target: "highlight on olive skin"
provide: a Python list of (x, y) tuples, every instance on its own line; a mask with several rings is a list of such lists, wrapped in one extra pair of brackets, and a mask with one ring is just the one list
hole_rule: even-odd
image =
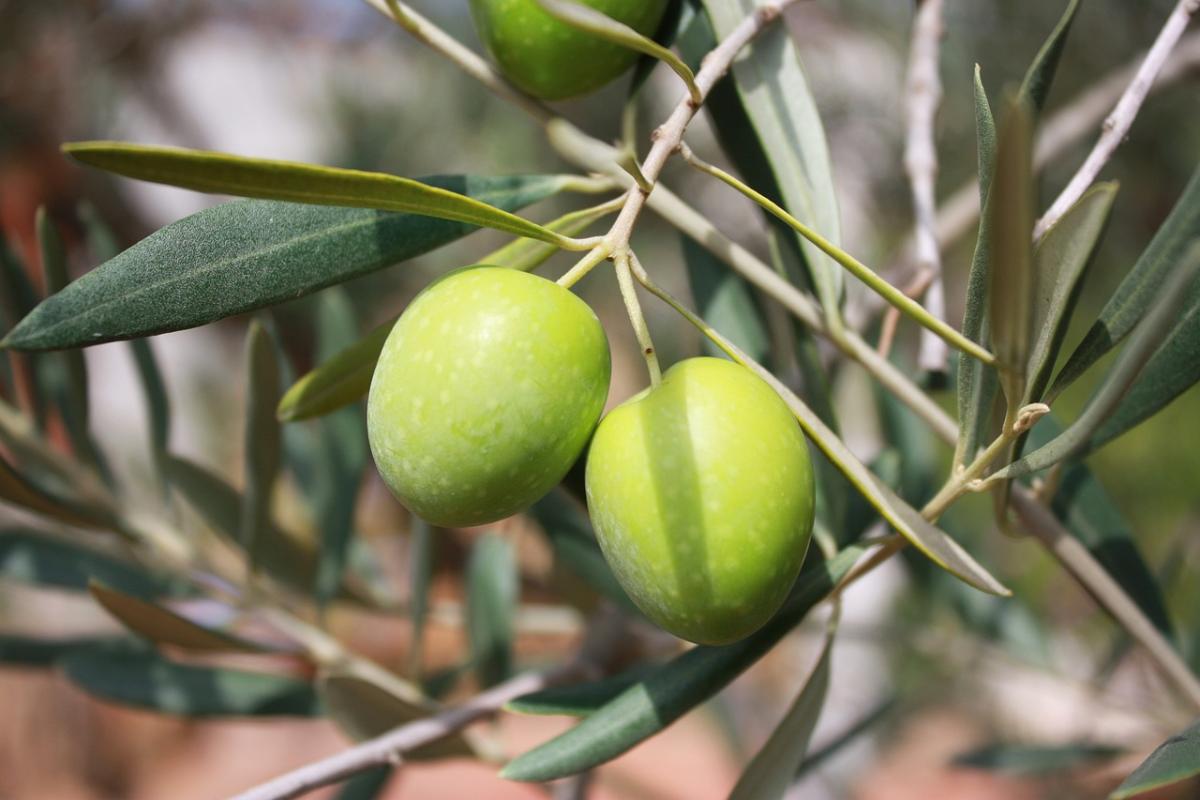
[(384, 346), (372, 380), (368, 403), (368, 437), (379, 471), (395, 495), (408, 508), (430, 522), (446, 526), (471, 526), (496, 521), (525, 509), (558, 483), (582, 452), (600, 416), (608, 393), (611, 364), (606, 335), (592, 310), (573, 293), (543, 278), (518, 271), (484, 266), (452, 272), (423, 291), (399, 318)]
[[(525, 92), (545, 100), (562, 100), (591, 92), (607, 84), (625, 72), (639, 58), (636, 52), (572, 27), (556, 19), (540, 8), (535, 0), (471, 0), (471, 10), (480, 38), (506, 78)], [(653, 36), (668, 6), (668, 0), (583, 0), (585, 4), (647, 36)]]
[(668, 370), (659, 386), (645, 390), (609, 413), (599, 426), (588, 454), (586, 481), (590, 513), (602, 550), (623, 588), (649, 618), (673, 634), (697, 643), (722, 644), (742, 639), (763, 625), (779, 608), (798, 573), (809, 543), (814, 511), (814, 481), (805, 437), (785, 404), (766, 383), (740, 365), (716, 358), (691, 358)]

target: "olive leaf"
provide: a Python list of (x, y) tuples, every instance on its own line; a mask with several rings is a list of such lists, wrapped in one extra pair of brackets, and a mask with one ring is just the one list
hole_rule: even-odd
[(23, 529), (10, 528), (0, 530), (0, 577), (33, 585), (87, 592), (89, 581), (96, 580), (143, 599), (168, 594), (185, 594), (190, 590), (182, 582), (149, 571), (136, 564), (57, 536)]
[[(20, 310), (14, 320), (28, 314), (6, 336), (2, 345), (17, 349), (48, 349), (74, 347), (195, 327), (244, 312), (284, 302), (418, 256), (473, 232), (473, 225), (410, 214), (253, 200), (227, 203), (194, 214), (162, 228), (74, 282), (32, 310)], [(424, 184), (469, 196), (500, 208), (515, 209), (543, 200), (568, 186), (571, 179), (560, 176), (519, 176), (505, 177), (437, 176), (421, 180)]]
[(228, 652), (263, 653), (273, 649), (228, 633), (203, 626), (173, 611), (92, 580), (87, 587), (95, 601), (130, 631), (154, 643), (170, 645), (195, 652)]
[(657, 668), (653, 665), (643, 664), (631, 668), (621, 673), (596, 681), (568, 686), (555, 687), (520, 696), (506, 704), (506, 710), (521, 714), (584, 717), (598, 710), (626, 690), (649, 676)]
[(1070, 0), (1067, 5), (1057, 24), (1039, 50), (1027, 71), (1019, 90), (1019, 95), (1027, 101), (1035, 117), (1040, 116), (1045, 106), (1056, 71), (1072, 25), (1080, 5), (1080, 0)]
[[(665, 48), (670, 48), (682, 32), (686, 29), (695, 13), (690, 0), (668, 0), (668, 5), (653, 39), (657, 43)], [(635, 64), (627, 96), (631, 101), (638, 95), (656, 66), (660, 63), (660, 59), (644, 53)]]
[[(407, 723), (428, 717), (433, 707), (429, 704), (414, 703), (353, 672), (331, 671), (322, 675), (318, 683), (318, 691), (328, 716), (352, 739), (361, 741), (374, 738)], [(427, 760), (474, 756), (477, 752), (462, 732), (449, 733), (446, 737), (402, 754), (405, 760)]]
[(118, 142), (95, 141), (65, 144), (62, 151), (84, 164), (132, 178), (213, 193), (272, 200), (418, 214), (495, 229), (560, 245), (564, 238), (539, 225), (467, 195), (412, 179), (392, 175), (178, 148), (145, 146)]
[(378, 767), (357, 774), (345, 782), (332, 800), (379, 800), (383, 795), (394, 773), (393, 767)]
[(88, 528), (112, 528), (115, 524), (115, 519), (109, 510), (73, 497), (66, 497), (48, 489), (34, 484), (15, 470), (4, 458), (0, 456), (0, 501), (8, 502), (73, 526)]
[(291, 422), (327, 414), (365, 397), (368, 392), (376, 363), (397, 317), (393, 317), (378, 326), (365, 336), (334, 354), (323, 359), (321, 364), (294, 383), (280, 401), (276, 414), (281, 421)]
[(1200, 720), (1181, 733), (1171, 737), (1158, 746), (1109, 797), (1109, 800), (1126, 800), (1150, 791), (1186, 780), (1200, 774)]
[(490, 686), (502, 681), (511, 675), (513, 667), (513, 644), (519, 587), (516, 561), (511, 544), (499, 535), (487, 534), (475, 543), (467, 567), (467, 629), (472, 661), (482, 686)]
[[(684, 261), (696, 306), (700, 314), (738, 346), (757, 360), (763, 360), (770, 347), (769, 338), (762, 321), (762, 314), (746, 282), (736, 273), (728, 269), (707, 250), (687, 236), (681, 236)], [(710, 355), (723, 355), (716, 346), (705, 342)]]
[(1122, 752), (1119, 748), (1083, 742), (1056, 746), (1044, 745), (990, 744), (955, 756), (952, 762), (955, 766), (1026, 776), (1042, 776), (1093, 765), (1111, 760)]
[(1182, 194), (1150, 243), (1103, 308), (1097, 320), (1089, 329), (1055, 378), (1046, 402), (1052, 402), (1061, 392), (1127, 336), (1145, 315), (1166, 278), (1184, 256), (1194, 240), (1200, 235), (1200, 165), (1198, 165)]
[[(785, 25), (767, 27), (732, 68), (732, 82), (753, 134), (737, 146), (757, 148), (777, 183), (781, 205), (795, 218), (812, 228), (835, 245), (840, 245), (841, 235), (837, 201), (824, 128), (797, 49)], [(695, 51), (707, 52), (717, 40), (722, 39), (746, 18), (747, 9), (741, 0), (702, 0), (708, 19), (699, 14), (689, 33)], [(797, 235), (816, 290), (828, 317), (838, 319), (844, 279), (841, 269), (813, 244)], [(721, 135), (724, 143), (738, 140), (736, 136)], [(711, 26), (706, 37), (698, 25)], [(716, 117), (719, 126), (723, 122), (722, 115)]]
[(790, 598), (762, 629), (735, 644), (720, 646), (698, 646), (660, 666), (603, 705), (570, 730), (516, 758), (505, 767), (501, 776), (513, 780), (542, 782), (582, 772), (614, 758), (656, 734), (724, 688), (778, 643), (848, 572), (862, 554), (864, 549), (850, 546), (831, 559), (802, 572)]
[(114, 703), (170, 714), (197, 718), (239, 716), (319, 716), (321, 707), (311, 683), (280, 675), (223, 668), (189, 665), (169, 661), (152, 650), (104, 650), (89, 648), (71, 651), (57, 662), (67, 679), (89, 694)]
[(414, 515), (411, 519), (411, 526), (409, 539), (407, 572), (409, 581), (408, 605), (411, 628), (411, 638), (409, 664), (411, 673), (417, 675), (421, 673), (423, 664), (424, 638), (430, 603), (430, 590), (435, 564), (435, 544), (433, 527), (427, 522)]
[(826, 638), (817, 663), (801, 691), (771, 735), (743, 772), (730, 795), (730, 800), (777, 800), (784, 796), (798, 769), (804, 761), (809, 743), (827, 696), (830, 678), (833, 631)]
[(251, 569), (257, 569), (261, 552), (271, 546), (264, 541), (271, 533), (272, 500), (281, 462), (281, 432), (275, 413), (280, 391), (280, 369), (274, 344), (265, 327), (257, 321), (252, 322), (247, 334), (245, 349), (246, 373), (246, 423), (244, 441), (246, 489), (242, 497), (238, 538), (247, 552)]
[(69, 654), (80, 651), (137, 650), (146, 646), (132, 637), (116, 636), (92, 636), (69, 638), (53, 638), (31, 637), (0, 633), (0, 664), (4, 665), (36, 668), (51, 667)]

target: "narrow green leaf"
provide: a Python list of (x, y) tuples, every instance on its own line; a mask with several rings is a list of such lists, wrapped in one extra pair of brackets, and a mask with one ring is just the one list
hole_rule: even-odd
[(1109, 796), (1109, 800), (1123, 800), (1186, 780), (1200, 774), (1200, 720), (1190, 727), (1160, 744), (1134, 772)]
[[(94, 466), (110, 485), (111, 473), (103, 456), (91, 435), (89, 428), (89, 402), (88, 373), (83, 353), (78, 350), (70, 350), (41, 358), (39, 373), (46, 395), (54, 400), (58, 408), (73, 450), (83, 462)], [(67, 265), (67, 252), (57, 229), (43, 207), (37, 211), (36, 226), (46, 295), (53, 295), (63, 290), (70, 281)]]
[[(361, 477), (369, 459), (365, 419), (361, 406), (349, 406), (328, 415), (319, 422), (322, 458), (318, 466), (321, 478), (311, 499), (320, 534), (320, 556), (315, 590), (318, 602), (324, 604), (333, 599), (341, 585), (350, 545), (353, 537), (356, 502)], [(353, 342), (357, 336), (357, 315), (344, 289), (335, 287), (323, 292), (318, 301), (317, 318), (318, 342), (317, 357), (325, 363)]]
[(1168, 275), (1183, 258), (1191, 244), (1200, 233), (1200, 166), (1198, 166), (1182, 194), (1146, 249), (1118, 287), (1055, 379), (1048, 398), (1053, 399), (1129, 334), (1146, 313)]
[(0, 634), (0, 665), (37, 668), (50, 667), (66, 656), (79, 651), (139, 649), (144, 646), (138, 641), (129, 637), (115, 636), (104, 636), (57, 639)]
[(246, 378), (246, 424), (244, 446), (246, 489), (242, 498), (239, 532), (239, 538), (248, 555), (251, 569), (256, 569), (269, 546), (265, 540), (270, 534), (273, 495), (281, 458), (281, 432), (275, 412), (280, 392), (279, 365), (275, 347), (270, 335), (258, 321), (253, 321), (248, 331), (245, 348)]
[(393, 317), (380, 325), (359, 340), (323, 360), (318, 366), (295, 383), (281, 399), (276, 414), (281, 421), (290, 422), (324, 415), (356, 401), (367, 395), (379, 354), (397, 318)]
[(995, 174), (985, 212), (988, 218), (990, 263), (988, 287), (988, 318), (993, 351), (1000, 363), (999, 380), (1008, 403), (1008, 419), (1015, 421), (1028, 381), (1027, 367), (1031, 348), (1035, 284), (1031, 244), (1034, 215), (1034, 189), (1032, 177), (1032, 124), (1029, 107), (1018, 98), (1008, 101), (998, 137)]
[(640, 613), (621, 587), (599, 548), (584, 509), (571, 500), (563, 490), (557, 488), (533, 505), (530, 512), (549, 540), (556, 561), (567, 566), (595, 591), (622, 607), (625, 611), (636, 615)]
[(91, 505), (84, 501), (65, 497), (32, 483), (16, 471), (4, 458), (0, 456), (0, 500), (10, 503), (70, 525), (86, 528), (108, 528), (113, 526), (114, 520), (108, 510)]
[(1024, 776), (1042, 776), (1093, 765), (1111, 760), (1122, 752), (1119, 748), (1087, 743), (1082, 743), (1053, 746), (1002, 744), (988, 745), (956, 756), (952, 763), (957, 766)]
[(472, 197), (415, 180), (392, 175), (186, 149), (101, 141), (64, 144), (63, 150), (81, 163), (132, 178), (200, 191), (252, 198), (418, 214), (491, 228), (559, 245), (563, 238), (541, 226)]
[(1093, 435), (1117, 408), (1154, 353), (1165, 340), (1179, 319), (1180, 311), (1200, 289), (1194, 285), (1200, 272), (1200, 242), (1198, 242), (1163, 286), (1155, 302), (1078, 418), (1058, 437), (996, 473), (997, 478), (1022, 477), (1084, 453), (1089, 449)]
[(691, 69), (670, 49), (594, 8), (571, 0), (536, 0), (537, 4), (551, 16), (575, 28), (664, 62), (680, 77), (697, 103), (701, 102), (701, 96), (695, 82), (695, 77)]
[[(317, 688), (328, 715), (352, 740), (361, 741), (374, 738), (405, 724), (430, 716), (434, 707), (429, 704), (416, 704), (400, 697), (375, 683), (353, 674), (334, 672), (322, 676)], [(460, 732), (401, 755), (406, 760), (428, 760), (473, 756), (476, 752)]]
[(831, 559), (806, 571), (779, 612), (760, 630), (732, 646), (697, 646), (656, 669), (605, 704), (573, 728), (510, 762), (500, 774), (508, 779), (541, 782), (583, 772), (620, 755), (660, 731), (718, 692), (775, 646), (845, 576), (864, 551), (852, 546)]
[[(767, 332), (762, 321), (762, 315), (745, 280), (721, 263), (707, 250), (688, 237), (681, 237), (685, 265), (698, 312), (739, 347), (756, 360), (762, 361), (767, 354), (770, 345)], [(706, 346), (710, 355), (725, 356), (718, 348), (706, 341)]]
[[(996, 163), (997, 135), (993, 116), (981, 78), (980, 69), (976, 64), (974, 74), (974, 90), (980, 196), (982, 212), (968, 280), (962, 329), (963, 335), (986, 347), (990, 341), (987, 313), (992, 260), (990, 247), (991, 237), (988, 212), (988, 198)], [(998, 387), (998, 371), (960, 352), (957, 363), (957, 398), (959, 433), (955, 455), (955, 464), (966, 465), (974, 459), (977, 452), (991, 440), (991, 424)]]
[(880, 702), (837, 736), (807, 757), (797, 770), (795, 776), (797, 780), (823, 764), (828, 760), (891, 714), (898, 704), (897, 697), (893, 695)]
[(408, 603), (411, 628), (410, 661), (410, 674), (421, 675), (423, 665), (424, 635), (429, 609), (429, 597), (435, 563), (435, 545), (433, 528), (428, 522), (413, 515), (411, 521), (408, 555), (408, 570), (409, 588)]
[(48, 534), (11, 528), (0, 530), (0, 577), (40, 586), (87, 592), (89, 581), (96, 580), (143, 598), (184, 593), (187, 589), (181, 582), (149, 572), (137, 565)]
[[(31, 310), (38, 305), (39, 298), (31, 283), (24, 263), (10, 248), (0, 231), (0, 311), (5, 327), (10, 333)], [(46, 424), (46, 405), (40, 393), (36, 377), (39, 358), (36, 354), (23, 355), (9, 351), (7, 360), (13, 377), (15, 390), (21, 388), (16, 385), (17, 380), (24, 387), (38, 431), (44, 431)]]
[(151, 345), (147, 339), (134, 339), (129, 342), (131, 352), (133, 356), (146, 406), (151, 448), (152, 463), (159, 467), (169, 450), (170, 408), (166, 387)]
[(1100, 425), (1089, 441), (1088, 450), (1093, 451), (1139, 424), (1163, 409), (1200, 380), (1200, 283), (1194, 283), (1189, 297), (1185, 302), (1186, 310), (1139, 373), (1137, 379), (1111, 415)]
[(1059, 21), (1039, 50), (1027, 71), (1019, 91), (1020, 96), (1028, 102), (1035, 117), (1039, 116), (1044, 108), (1070, 29), (1080, 5), (1080, 0), (1070, 0)]
[[(84, 276), (28, 314), (6, 337), (3, 344), (18, 349), (49, 349), (81, 346), (195, 327), (230, 316), (290, 300), (426, 253), (472, 232), (475, 226), (416, 215), (263, 201), (239, 201), (212, 207), (165, 227)], [(514, 209), (540, 201), (563, 189), (569, 179), (556, 176), (517, 176), (507, 177), (439, 176), (422, 180), (429, 185), (462, 193), (501, 208)]]
[(109, 652), (85, 650), (70, 653), (58, 662), (68, 679), (89, 694), (114, 703), (175, 715), (197, 718), (239, 716), (290, 716), (313, 717), (321, 714), (317, 697), (311, 684), (292, 678), (264, 673), (221, 668), (186, 665), (169, 661), (152, 651), (130, 652)]
[(760, 751), (755, 756), (742, 774), (730, 795), (730, 800), (777, 800), (784, 796), (797, 770), (805, 758), (811, 737), (825, 702), (830, 680), (830, 663), (833, 639), (832, 631), (827, 638), (816, 666), (793, 703)]
[(1035, 335), (1027, 371), (1030, 379), (1021, 405), (1041, 400), (1048, 385), (1070, 322), (1071, 315), (1082, 283), (1082, 278), (1107, 223), (1118, 187), (1116, 183), (1101, 183), (1093, 186), (1042, 236), (1034, 251), (1034, 270), (1035, 288), (1032, 326)]
[[(785, 25), (773, 25), (759, 36), (732, 68), (733, 81), (765, 157), (780, 190), (781, 204), (790, 214), (834, 244), (841, 245), (840, 219), (824, 128), (797, 49)], [(829, 317), (840, 320), (839, 310), (844, 282), (842, 270), (808, 240), (798, 237), (819, 298)], [(722, 39), (746, 18), (747, 10), (742, 0), (702, 0), (715, 35), (709, 40)]]
[[(480, 259), (478, 263), (526, 271), (532, 271), (560, 251), (558, 247), (539, 241), (522, 238), (517, 238)], [(619, 202), (610, 202), (565, 214), (545, 226), (549, 229), (566, 236), (576, 236), (601, 219), (619, 210)]]
[[(164, 461), (163, 468), (169, 482), (205, 520), (208, 525), (230, 545), (242, 552), (240, 536), (240, 511), (243, 501), (240, 493), (206, 469), (180, 458), (169, 456)], [(261, 566), (269, 574), (294, 590), (304, 593), (311, 591), (316, 573), (316, 549), (287, 534), (272, 523), (268, 539), (273, 549), (272, 557), (263, 559)]]
[(224, 632), (202, 626), (175, 612), (104, 585), (94, 580), (87, 587), (95, 601), (130, 631), (154, 643), (174, 646), (191, 651), (212, 653), (219, 652), (261, 653), (272, 649)]
[(598, 710), (629, 688), (650, 676), (658, 668), (652, 665), (639, 665), (623, 672), (597, 681), (569, 686), (555, 687), (521, 696), (505, 705), (505, 709), (521, 714), (584, 717)]
[(499, 535), (487, 533), (475, 543), (467, 567), (467, 627), (472, 659), (481, 684), (486, 687), (501, 682), (511, 675), (513, 667), (514, 620), (517, 608), (519, 588), (516, 562), (511, 544)]

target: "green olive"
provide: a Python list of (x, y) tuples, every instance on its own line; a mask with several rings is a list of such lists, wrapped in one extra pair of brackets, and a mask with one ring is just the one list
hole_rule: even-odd
[(603, 552), (626, 593), (651, 620), (675, 635), (698, 643), (723, 644), (741, 639), (759, 628), (778, 610), (798, 574), (810, 540), (814, 509), (814, 481), (805, 437), (785, 404), (765, 382), (743, 367), (719, 358), (691, 358), (672, 367), (657, 387), (647, 389), (611, 411), (598, 426), (589, 451), (585, 477), (589, 511)]
[[(639, 56), (636, 52), (560, 22), (539, 7), (536, 0), (471, 0), (471, 10), (481, 39), (507, 78), (527, 93), (546, 100), (558, 100), (586, 93), (605, 85), (630, 67)], [(668, 5), (668, 0), (582, 0), (583, 4), (596, 9), (645, 35), (653, 35)]]
[(557, 484), (582, 452), (602, 412), (608, 391), (612, 363), (605, 333), (591, 308), (571, 292), (539, 276), (495, 267), (474, 267), (451, 273), (422, 292), (399, 318), (384, 346), (372, 380), (368, 403), (368, 436), (375, 461), (386, 483), (402, 503), (426, 520), (444, 526), (475, 526), (500, 519), (526, 508)]

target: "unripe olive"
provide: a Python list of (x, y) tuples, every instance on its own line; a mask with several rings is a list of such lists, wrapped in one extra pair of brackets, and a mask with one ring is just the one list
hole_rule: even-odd
[(504, 518), (531, 505), (559, 482), (583, 450), (604, 408), (612, 368), (606, 335), (591, 308), (571, 292), (544, 278), (504, 268), (474, 267), (451, 273), (422, 292), (399, 318), (385, 344), (373, 376), (368, 402), (368, 435), (374, 459), (386, 483), (405, 506), (432, 523), (447, 526), (478, 525)]
[[(565, 24), (541, 9), (535, 0), (471, 0), (471, 10), (481, 39), (507, 78), (528, 93), (545, 100), (558, 100), (586, 93), (603, 86), (629, 68), (638, 57), (636, 52)], [(590, 6), (646, 35), (653, 35), (668, 5), (668, 0), (582, 0), (583, 4)]]
[(742, 366), (717, 358), (692, 358), (672, 367), (657, 387), (647, 389), (616, 408), (602, 420), (594, 436), (587, 459), (586, 482), (589, 511), (604, 554), (626, 593), (651, 620), (675, 635), (698, 643), (721, 644), (741, 639), (759, 628), (778, 610), (799, 572), (810, 538), (814, 509), (814, 481), (805, 437), (785, 404), (766, 383)]

